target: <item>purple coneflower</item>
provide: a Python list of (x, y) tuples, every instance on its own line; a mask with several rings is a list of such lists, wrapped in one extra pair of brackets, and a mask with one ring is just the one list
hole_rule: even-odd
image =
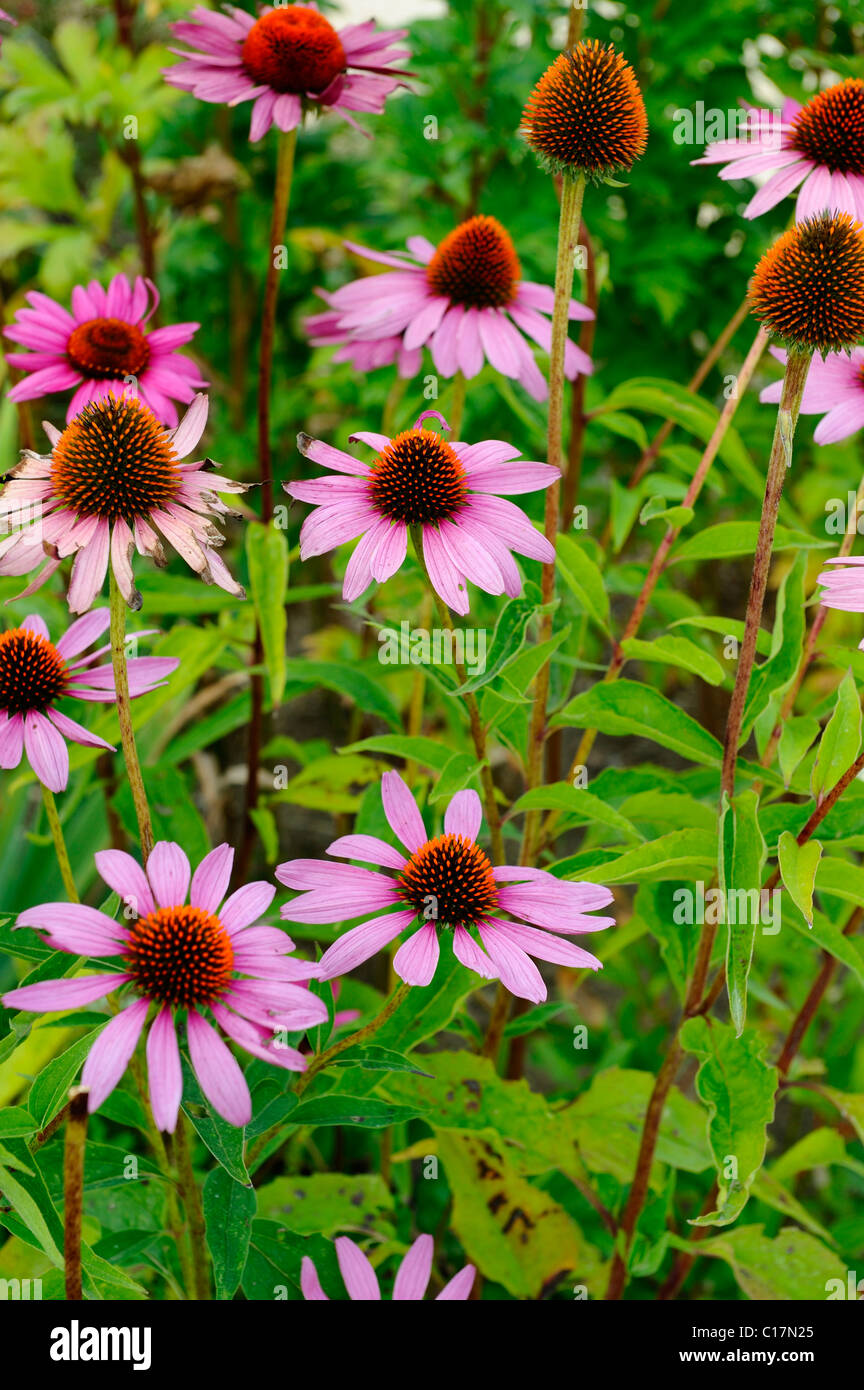
[[(16, 769), (24, 753), (37, 778), (52, 792), (64, 791), (68, 781), (69, 761), (66, 739), (85, 746), (113, 749), (111, 745), (56, 708), (56, 701), (68, 698), (112, 704), (116, 697), (112, 664), (93, 665), (108, 647), (81, 656), (109, 627), (109, 610), (94, 610), (72, 624), (56, 644), (52, 644), (46, 624), (38, 615), (30, 615), (17, 627), (0, 634), (0, 768)], [(179, 664), (175, 658), (134, 657), (127, 661), (130, 695), (135, 698), (156, 688)]]
[[(864, 348), (853, 348), (848, 352), (828, 353), (825, 359), (814, 353), (804, 390), (800, 412), (804, 414), (820, 414), (824, 417), (815, 428), (814, 439), (817, 444), (825, 445), (841, 441), (864, 427)], [(768, 403), (780, 403), (783, 380), (779, 380), (762, 389), (759, 400)], [(785, 367), (788, 355), (784, 349), (772, 347), (768, 351)]]
[[(351, 1301), (381, 1301), (380, 1285), (371, 1262), (355, 1242), (346, 1237), (339, 1237), (334, 1241), (339, 1267)], [(413, 1243), (401, 1262), (395, 1280), (392, 1301), (422, 1301), (430, 1278), (434, 1247), (433, 1238), (422, 1234)], [(449, 1280), (434, 1301), (465, 1301), (469, 1298), (475, 1275), (475, 1266), (467, 1265)], [(301, 1266), (301, 1287), (305, 1301), (330, 1301), (323, 1290), (313, 1261), (304, 1255)]]
[[(408, 378), (419, 372), (422, 346), (429, 346), (436, 371), (447, 379), (461, 372), (468, 380), (478, 374), (487, 360), (501, 375), (518, 380), (536, 400), (546, 399), (548, 385), (535, 360), (532, 342), (549, 351), (554, 293), (550, 287), (523, 280), (520, 263), (508, 232), (494, 217), (480, 215), (468, 219), (447, 235), (437, 248), (422, 235), (407, 240), (410, 257), (377, 252), (346, 242), (350, 251), (393, 268), (392, 272), (364, 277), (331, 293), (319, 292), (329, 306), (327, 312), (308, 318), (305, 326), (314, 345), (339, 344), (333, 361), (350, 361), (361, 372), (397, 361), (400, 376)], [(567, 339), (565, 369), (570, 379), (593, 371), (590, 359), (578, 345)], [(571, 299), (569, 317), (574, 320), (594, 319), (594, 311)]]
[(864, 222), (864, 80), (850, 78), (814, 95), (804, 106), (791, 98), (784, 100), (779, 120), (774, 112), (758, 108), (748, 115), (756, 129), (747, 136), (722, 140), (708, 146), (705, 154), (696, 164), (726, 164), (719, 176), (724, 179), (746, 178), (771, 173), (744, 210), (744, 216), (752, 220), (775, 206), (797, 188), (796, 221), (803, 221), (825, 211), (848, 213), (852, 218)]
[(166, 562), (158, 531), (205, 582), (214, 583), (240, 598), (244, 595), (215, 548), (224, 540), (210, 518), (231, 512), (216, 494), (245, 492), (246, 486), (218, 476), (210, 460), (182, 463), (201, 438), (208, 416), (208, 397), (199, 394), (176, 429), (169, 432), (143, 403), (131, 394), (89, 402), (62, 433), (45, 423), (53, 447), (51, 455), (41, 456), (25, 451), (0, 499), (0, 517), (12, 533), (0, 541), (0, 574), (22, 575), (33, 571), (49, 554), (49, 561), (22, 594), (32, 593), (52, 575), (65, 556), (75, 555), (68, 597), (71, 612), (86, 612), (100, 591), (110, 564), (121, 592), (132, 609), (140, 607), (141, 599), (134, 586), (131, 558), (134, 549), (163, 566)]
[(459, 614), (468, 613), (467, 579), (490, 594), (520, 595), (523, 583), (511, 550), (547, 564), (554, 559), (554, 549), (519, 508), (498, 494), (524, 493), (546, 488), (560, 476), (558, 470), (539, 462), (521, 461), (514, 446), (496, 439), (472, 445), (446, 442), (436, 431), (418, 428), (423, 420), (394, 438), (365, 431), (349, 437), (378, 451), (370, 466), (341, 450), (302, 434), (297, 438), (301, 453), (337, 474), (283, 485), (290, 496), (316, 505), (301, 528), (301, 556), (304, 560), (362, 536), (347, 565), (342, 596), (352, 602), (374, 581), (382, 583), (398, 571), (406, 556), (409, 527), (422, 532), (423, 556), (432, 583), (440, 598)]
[(18, 310), (4, 334), (29, 350), (7, 354), (7, 364), (28, 374), (9, 391), (9, 399), (18, 402), (69, 390), (74, 391), (66, 416), (70, 422), (88, 402), (122, 394), (132, 377), (135, 391), (165, 425), (176, 428), (178, 417), (174, 402), (190, 403), (197, 389), (207, 385), (195, 363), (176, 349), (191, 340), (200, 324), (188, 322), (150, 330), (145, 328), (160, 299), (153, 283), (139, 276), (131, 286), (125, 274), (117, 274), (106, 290), (95, 281), (72, 290), (71, 313), (48, 296), (34, 291), (25, 295), (30, 307)]
[(372, 21), (337, 30), (312, 4), (291, 4), (262, 8), (258, 17), (234, 6), (224, 6), (221, 13), (196, 6), (187, 20), (172, 25), (173, 34), (193, 50), (174, 49), (184, 61), (163, 73), (167, 81), (207, 102), (234, 105), (253, 100), (250, 141), (258, 141), (274, 125), (285, 133), (299, 126), (305, 110), (333, 110), (362, 132), (349, 111), (382, 113), (386, 99), (408, 74), (392, 65), (408, 57), (408, 50), (389, 47), (406, 36), (406, 30), (378, 30)]
[(382, 800), (388, 822), (409, 855), (373, 836), (354, 834), (340, 837), (326, 851), (337, 859), (355, 859), (383, 867), (387, 874), (354, 865), (297, 859), (276, 867), (276, 877), (287, 887), (302, 891), (281, 909), (283, 918), (298, 923), (335, 923), (374, 913), (372, 918), (349, 930), (327, 949), (319, 963), (323, 979), (347, 973), (389, 944), (419, 917), (423, 925), (396, 951), (393, 970), (409, 985), (426, 986), (432, 981), (439, 960), (439, 929), (451, 930), (454, 953), (463, 965), (487, 979), (497, 978), (515, 995), (538, 1003), (546, 999), (546, 985), (531, 957), (571, 967), (600, 969), (600, 960), (552, 932), (575, 934), (599, 930), (615, 923), (613, 918), (596, 918), (585, 915), (613, 901), (608, 889), (589, 883), (564, 881), (543, 870), (504, 865), (494, 866), (476, 842), (482, 818), (480, 797), (471, 789), (454, 795), (445, 813), (443, 834), (429, 838), (414, 798), (398, 772), (388, 771), (382, 777)]
[(235, 851), (224, 843), (205, 856), (192, 876), (186, 852), (174, 842), (156, 843), (144, 871), (130, 855), (114, 849), (96, 853), (95, 862), (102, 879), (125, 905), (125, 922), (78, 903), (48, 903), (20, 913), (15, 926), (42, 929), (53, 949), (100, 958), (117, 958), (121, 971), (45, 981), (13, 990), (1, 997), (4, 1006), (38, 1013), (78, 1009), (125, 985), (135, 997), (106, 1025), (89, 1051), (81, 1081), (89, 1090), (89, 1110), (96, 1110), (120, 1081), (153, 1008), (146, 1049), (153, 1116), (161, 1131), (174, 1131), (182, 1095), (182, 1071), (175, 1023), (178, 1011), (186, 1013), (185, 1029), (190, 1059), (201, 1089), (214, 1109), (230, 1123), (241, 1127), (251, 1119), (251, 1098), (242, 1070), (221, 1035), (205, 1017), (207, 1010), (225, 1035), (255, 1057), (293, 1071), (305, 1071), (306, 1063), (299, 1051), (282, 1043), (275, 1030), (300, 1031), (326, 1021), (326, 1005), (298, 983), (316, 976), (319, 968), (307, 961), (287, 959), (294, 945), (281, 929), (257, 924), (271, 904), (275, 889), (264, 881), (249, 883), (225, 899)]

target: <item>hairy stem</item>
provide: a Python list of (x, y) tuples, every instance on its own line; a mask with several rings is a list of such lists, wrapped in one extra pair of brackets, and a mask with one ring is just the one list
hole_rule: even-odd
[(145, 865), (153, 846), (153, 832), (147, 797), (137, 750), (131, 712), (125, 640), (126, 606), (112, 569), (109, 565), (110, 613), (110, 641), (115, 681), (116, 705), (120, 727), (122, 748), (138, 826), (142, 857)]
[(45, 809), (66, 894), (70, 902), (76, 903), (80, 901), (72, 872), (70, 860), (53, 793), (44, 784), (40, 784)]
[[(191, 1160), (187, 1122), (181, 1110), (174, 1137), (174, 1150), (179, 1188), (186, 1213), (192, 1256), (192, 1265), (195, 1300), (206, 1301), (211, 1299), (209, 1269), (209, 1259), (207, 1250), (205, 1225), (201, 1200)], [(193, 1292), (187, 1289), (187, 1296)]]
[(302, 1094), (314, 1077), (336, 1057), (349, 1048), (364, 1042), (374, 1035), (393, 1014), (407, 996), (410, 989), (409, 985), (403, 981), (391, 996), (378, 1015), (355, 1033), (340, 1039), (312, 1060), (306, 1072), (301, 1075), (296, 1088), (296, 1094)]
[(88, 1092), (85, 1088), (74, 1087), (70, 1090), (66, 1126), (64, 1153), (64, 1256), (65, 1296), (68, 1301), (79, 1301), (83, 1300), (81, 1254), (85, 1149), (88, 1115), (87, 1104)]
[[(565, 352), (568, 334), (568, 315), (573, 283), (574, 264), (580, 226), (585, 184), (584, 176), (572, 177), (565, 175), (562, 181), (561, 200), (549, 365), (549, 394), (547, 428), (547, 461), (563, 476), (565, 469), (563, 438), (565, 375)], [(544, 751), (551, 666), (547, 660), (535, 676), (526, 773), (526, 787), (530, 790), (540, 785), (543, 775)], [(546, 489), (544, 534), (554, 550), (558, 530), (561, 485), (560, 479)], [(543, 605), (549, 605), (555, 597), (555, 557), (543, 567), (541, 587)], [(529, 812), (526, 817), (524, 834), (527, 853), (531, 854), (539, 824), (538, 812)], [(541, 644), (549, 640), (552, 632), (552, 613), (542, 614), (538, 639)]]
[(736, 763), (747, 695), (756, 652), (756, 647), (771, 560), (777, 516), (787, 469), (791, 466), (793, 439), (812, 353), (789, 351), (769, 464), (745, 621), (745, 630), (727, 722), (720, 789), (731, 798), (734, 792)]

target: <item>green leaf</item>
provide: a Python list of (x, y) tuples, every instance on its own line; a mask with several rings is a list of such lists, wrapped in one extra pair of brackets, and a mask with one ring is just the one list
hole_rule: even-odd
[(762, 1226), (745, 1226), (698, 1242), (698, 1246), (688, 1246), (682, 1241), (678, 1247), (723, 1259), (729, 1264), (741, 1288), (749, 1299), (757, 1301), (800, 1301), (824, 1302), (833, 1283), (843, 1293), (831, 1295), (844, 1297), (847, 1286), (847, 1269), (839, 1258), (811, 1234), (786, 1226), (773, 1239), (764, 1235)]
[(781, 834), (778, 844), (778, 860), (783, 882), (795, 904), (801, 912), (810, 929), (813, 924), (813, 895), (816, 873), (823, 850), (822, 844), (816, 840), (810, 840), (802, 846), (798, 845), (796, 837), (786, 830)]
[(0, 1110), (0, 1138), (21, 1137), (27, 1137), (37, 1131), (39, 1127), (33, 1117), (28, 1110), (22, 1107), (12, 1106)]
[(788, 786), (795, 771), (820, 731), (820, 723), (810, 716), (796, 716), (784, 720), (777, 750), (781, 772), (786, 786)]
[(292, 1113), (290, 1119), (291, 1124), (309, 1126), (353, 1125), (369, 1128), (383, 1128), (416, 1117), (422, 1110), (416, 1105), (393, 1105), (375, 1097), (364, 1097), (331, 1093), (324, 1096), (302, 1101)]
[(861, 710), (859, 694), (851, 671), (847, 671), (837, 690), (837, 702), (833, 713), (822, 735), (811, 775), (811, 792), (819, 804), (826, 793), (833, 788), (857, 757), (861, 747)]
[(540, 604), (540, 591), (536, 585), (528, 584), (522, 597), (510, 599), (500, 611), (492, 637), (490, 653), (491, 663), (462, 685), (448, 692), (451, 696), (459, 698), (484, 686), (499, 675), (508, 664), (515, 658), (522, 648), (530, 622), (535, 615), (544, 611)]
[(581, 872), (564, 874), (568, 879), (601, 878), (604, 884), (657, 882), (702, 877), (714, 867), (716, 852), (716, 835), (712, 832), (690, 829), (671, 832), (652, 841), (627, 850), (619, 856), (605, 861), (600, 869), (590, 864)]
[(763, 1059), (766, 1040), (750, 1031), (736, 1037), (733, 1027), (700, 1016), (686, 1021), (681, 1030), (681, 1046), (701, 1058), (695, 1084), (698, 1095), (708, 1108), (708, 1138), (717, 1168), (718, 1198), (716, 1210), (695, 1220), (694, 1225), (727, 1225), (734, 1221), (746, 1205), (752, 1183), (764, 1160), (767, 1126), (773, 1121), (778, 1072)]
[[(590, 1086), (573, 1104), (558, 1112), (561, 1125), (575, 1138), (585, 1165), (592, 1172), (608, 1174), (622, 1183), (630, 1183), (635, 1169), (642, 1129), (653, 1089), (654, 1079), (649, 1072), (613, 1067), (595, 1075)], [(656, 1152), (659, 1161), (692, 1173), (701, 1172), (710, 1166), (711, 1159), (705, 1136), (703, 1113), (697, 1104), (672, 1086), (664, 1105)], [(656, 1170), (652, 1173), (652, 1185), (659, 1186), (661, 1179)]]
[(645, 525), (651, 521), (661, 520), (670, 528), (681, 529), (692, 521), (695, 514), (693, 508), (681, 505), (669, 505), (667, 499), (661, 495), (654, 495), (643, 505), (639, 516), (640, 524)]
[(709, 653), (686, 638), (669, 635), (665, 635), (650, 641), (630, 637), (622, 643), (622, 649), (627, 659), (669, 665), (695, 673), (712, 685), (721, 685), (726, 674), (720, 663)]
[(251, 595), (261, 636), (265, 662), (269, 676), (271, 700), (274, 708), (280, 704), (286, 684), (286, 644), (287, 620), (285, 601), (288, 584), (288, 546), (285, 532), (272, 524), (253, 523), (246, 526), (246, 551)]
[(346, 697), (359, 709), (367, 714), (379, 717), (392, 729), (397, 730), (401, 727), (400, 713), (391, 696), (356, 663), (346, 662), (329, 662), (292, 659), (285, 662), (285, 678), (293, 688), (292, 695), (311, 687), (323, 687), (334, 691)]
[(182, 1107), (202, 1141), (221, 1166), (239, 1185), (247, 1186), (249, 1179), (244, 1157), (244, 1130), (228, 1123), (209, 1106), (202, 1094), (186, 1057), (182, 1056), (184, 1102)]
[[(705, 528), (699, 531), (675, 548), (673, 555), (674, 562), (700, 562), (754, 555), (758, 539), (759, 523), (748, 521), (729, 521)], [(775, 532), (773, 550), (775, 554), (790, 550), (826, 549), (831, 547), (833, 541), (815, 538), (811, 533), (791, 529), (778, 525)]]
[(595, 729), (604, 734), (644, 737), (671, 750), (688, 760), (708, 766), (718, 766), (722, 759), (722, 747), (718, 740), (685, 712), (652, 687), (623, 678), (613, 683), (602, 683), (575, 697), (550, 722), (557, 726)]
[(258, 1188), (258, 1203), (262, 1217), (278, 1221), (281, 1226), (300, 1235), (320, 1234), (331, 1237), (360, 1225), (375, 1226), (382, 1213), (393, 1211), (394, 1199), (383, 1179), (377, 1174), (346, 1175), (341, 1173), (314, 1173), (316, 1174), (279, 1177)]
[(315, 1236), (303, 1238), (268, 1220), (255, 1220), (252, 1226), (248, 1257), (242, 1280), (242, 1288), (247, 1299), (271, 1303), (275, 1300), (303, 1301), (300, 1283), (301, 1266), (304, 1256), (311, 1258), (321, 1281), (331, 1298), (344, 1297), (344, 1289), (334, 1247), (331, 1241)]
[(256, 1195), (251, 1183), (243, 1184), (236, 1181), (221, 1167), (209, 1172), (203, 1184), (202, 1200), (207, 1244), (212, 1259), (217, 1300), (231, 1299), (239, 1286), (246, 1263), (253, 1221), (256, 1211)]
[(429, 796), (430, 805), (440, 801), (449, 801), (455, 793), (467, 787), (478, 775), (484, 764), (477, 761), (471, 753), (457, 753), (452, 756), (441, 772)]
[(728, 930), (726, 963), (727, 981), (731, 1017), (738, 1037), (742, 1032), (746, 1021), (747, 987), (760, 912), (762, 873), (766, 857), (766, 846), (758, 824), (758, 795), (753, 791), (744, 791), (730, 802), (724, 792), (719, 826), (718, 849), (718, 882)]
[(558, 536), (556, 548), (557, 554), (557, 566), (565, 583), (573, 594), (582, 609), (604, 632), (608, 632), (609, 600), (601, 570), (589, 553), (586, 546), (567, 533), (563, 533)]
[(571, 824), (590, 824), (595, 822), (620, 831), (627, 839), (642, 839), (634, 824), (599, 797), (582, 788), (577, 788), (566, 782), (559, 782), (530, 790), (523, 794), (511, 807), (510, 815), (535, 810), (563, 811)]
[(339, 751), (341, 756), (359, 753), (376, 753), (398, 757), (441, 772), (453, 756), (453, 751), (438, 740), (420, 736), (386, 735), (368, 738), (343, 747)]
[(454, 1200), (448, 1224), (461, 1241), (470, 1262), (476, 1265), (484, 1277), (502, 1285), (516, 1300), (535, 1300), (549, 1293), (564, 1278), (592, 1287), (599, 1272), (599, 1257), (567, 1212), (543, 1191), (519, 1174), (506, 1155), (505, 1147), (494, 1131), (470, 1133), (453, 1130), (438, 1131), (438, 1155)]
[(68, 1091), (84, 1062), (98, 1035), (107, 1024), (107, 1019), (97, 1028), (92, 1030), (47, 1065), (32, 1083), (27, 1102), (28, 1108), (36, 1122), (37, 1129), (43, 1129), (62, 1108), (68, 1098)]
[(784, 578), (778, 594), (771, 652), (767, 660), (753, 669), (747, 695), (742, 726), (742, 744), (745, 740), (755, 721), (768, 705), (770, 699), (783, 695), (798, 671), (802, 652), (806, 619), (805, 596), (805, 580), (808, 556), (802, 551)]
[(421, 1076), (429, 1075), (400, 1054), (379, 1046), (369, 1045), (370, 1046), (348, 1049), (330, 1063), (330, 1067), (343, 1067), (356, 1066), (364, 1070), (391, 1072), (406, 1072)]

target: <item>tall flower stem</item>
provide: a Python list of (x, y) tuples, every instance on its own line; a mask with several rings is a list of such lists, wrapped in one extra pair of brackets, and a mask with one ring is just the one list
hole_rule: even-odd
[(64, 1252), (65, 1296), (68, 1301), (79, 1301), (83, 1300), (81, 1255), (85, 1146), (88, 1115), (87, 1104), (88, 1090), (74, 1086), (71, 1090), (67, 1116), (64, 1149)]
[[(277, 144), (276, 169), (267, 266), (261, 321), (257, 405), (258, 457), (261, 492), (261, 521), (268, 524), (273, 516), (274, 494), (270, 432), (270, 412), (275, 328), (280, 269), (277, 262), (277, 247), (283, 246), (293, 177), (297, 132), (296, 128), (290, 132), (280, 132)], [(244, 876), (249, 866), (256, 832), (252, 816), (258, 804), (258, 767), (262, 738), (264, 695), (264, 680), (258, 669), (263, 659), (263, 644), (260, 629), (256, 621), (252, 660), (255, 670), (250, 683), (251, 705), (248, 735), (244, 833), (235, 870), (238, 879)]]
[(208, 1255), (206, 1243), (206, 1232), (201, 1199), (191, 1161), (187, 1121), (182, 1111), (179, 1115), (173, 1143), (179, 1189), (186, 1213), (192, 1256), (194, 1287), (194, 1297), (199, 1301), (207, 1301), (211, 1299)]
[(463, 420), (467, 389), (466, 376), (458, 370), (454, 378), (452, 398), (449, 414), (450, 420), (450, 433), (453, 440), (459, 441)]
[[(709, 472), (749, 383), (769, 341), (769, 335), (760, 327), (737, 376), (736, 392), (727, 399), (711, 437), (704, 450), (681, 505), (691, 509), (695, 506)], [(637, 633), (654, 591), (667, 563), (669, 554), (683, 527), (669, 527), (656, 550), (636, 601), (619, 640), (614, 644), (612, 656), (603, 679), (604, 683), (617, 680), (626, 659), (622, 645)], [(568, 779), (571, 783), (580, 767), (585, 765), (596, 738), (597, 729), (588, 729), (584, 733), (570, 768)], [(543, 841), (548, 840), (558, 819), (558, 813), (549, 813), (543, 829)]]
[[(472, 739), (480, 766), (480, 774), (487, 820), (494, 859), (499, 864), (505, 862), (500, 817), (496, 799), (494, 783), (488, 759), (486, 732), (475, 696), (469, 691), (461, 696), (468, 713)], [(434, 589), (426, 564), (423, 552), (422, 527), (412, 525), (410, 532), (416, 555), (432, 594), (441, 623), (450, 632), (456, 631), (448, 607)], [(467, 683), (468, 677), (463, 663), (453, 662), (461, 686)]]
[(291, 133), (280, 132), (277, 147), (277, 161), (271, 222), (267, 272), (262, 312), (258, 388), (258, 453), (262, 499), (262, 519), (266, 521), (272, 516), (274, 490), (271, 474), (270, 411), (275, 325), (280, 270), (276, 257), (277, 247), (283, 246), (292, 183), (297, 135), (296, 127)]
[[(571, 177), (565, 174), (562, 181), (560, 214), (550, 349), (547, 436), (547, 461), (563, 475), (565, 470), (563, 439), (565, 378), (565, 352), (568, 333), (568, 319), (585, 184), (584, 176)], [(543, 776), (544, 746), (551, 666), (547, 660), (536, 675), (527, 757), (526, 783), (529, 790), (539, 785)], [(561, 487), (560, 480), (546, 490), (544, 534), (554, 549), (558, 531)], [(543, 605), (551, 604), (555, 588), (555, 559), (543, 567), (541, 587)], [(538, 813), (529, 811), (525, 824), (525, 841), (527, 852), (531, 852), (539, 824)], [(552, 615), (550, 611), (542, 616), (538, 641), (542, 643), (550, 639), (552, 631)]]
[(378, 1015), (356, 1032), (339, 1040), (312, 1059), (308, 1068), (300, 1077), (296, 1089), (296, 1095), (302, 1094), (315, 1076), (337, 1056), (349, 1048), (361, 1044), (376, 1034), (395, 1012), (407, 996), (411, 987), (404, 981), (393, 993)]
[(145, 864), (153, 847), (153, 834), (151, 818), (137, 749), (131, 711), (125, 643), (126, 606), (112, 569), (109, 565), (110, 621), (110, 641), (116, 693), (116, 705), (120, 727), (122, 748), (138, 826), (142, 857)]
[(75, 904), (81, 900), (78, 895), (62, 828), (53, 793), (43, 784), (41, 784), (43, 802), (54, 844), (57, 859), (67, 898)]
[[(576, 500), (579, 492), (587, 421), (584, 408), (587, 377), (580, 372), (573, 385), (571, 393), (571, 420), (566, 473), (563, 481), (559, 525), (562, 532), (568, 531), (572, 523)], [(579, 332), (579, 347), (590, 357), (592, 353), (597, 324), (596, 313), (598, 305), (596, 259), (591, 239), (583, 219), (580, 224), (579, 242), (586, 250), (585, 303), (595, 314), (594, 318), (582, 322)]]
[(753, 664), (771, 560), (776, 521), (787, 469), (791, 465), (793, 440), (812, 352), (789, 351), (769, 464), (745, 621), (745, 630), (727, 722), (721, 782), (722, 791), (731, 797), (734, 790), (736, 763), (746, 700)]

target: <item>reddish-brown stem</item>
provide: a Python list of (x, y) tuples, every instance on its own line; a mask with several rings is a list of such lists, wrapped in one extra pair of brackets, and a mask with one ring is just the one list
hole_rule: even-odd
[(791, 465), (793, 439), (812, 352), (789, 351), (770, 457), (745, 619), (745, 630), (728, 714), (721, 779), (721, 790), (731, 798), (734, 791), (736, 765), (746, 701), (754, 660), (772, 554), (775, 526), (787, 470)]
[(79, 1301), (83, 1299), (81, 1257), (85, 1147), (88, 1113), (87, 1104), (88, 1090), (74, 1086), (69, 1093), (64, 1152), (64, 1256), (65, 1294), (67, 1301)]
[[(562, 498), (559, 524), (562, 532), (568, 530), (571, 524), (580, 486), (586, 427), (587, 423), (584, 410), (587, 377), (580, 372), (574, 383), (571, 394), (571, 422), (566, 473), (562, 486)], [(586, 248), (585, 304), (594, 311), (595, 318), (582, 322), (579, 333), (579, 347), (590, 357), (592, 353), (596, 328), (597, 294), (596, 261), (592, 241), (583, 219), (580, 226), (579, 244)]]

